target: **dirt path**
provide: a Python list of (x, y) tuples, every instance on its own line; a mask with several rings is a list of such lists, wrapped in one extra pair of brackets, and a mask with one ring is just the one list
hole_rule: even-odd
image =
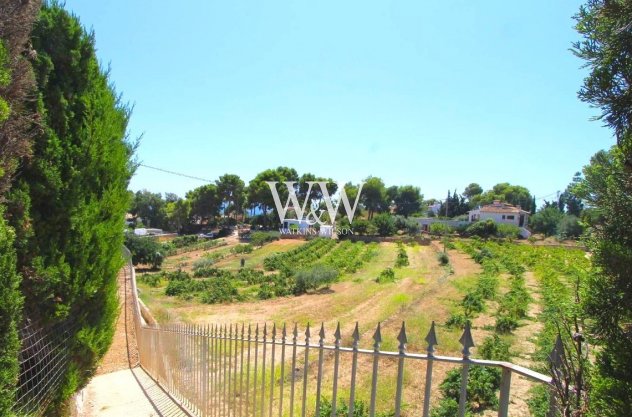
[(97, 370), (96, 375), (75, 397), (72, 415), (78, 417), (182, 417), (188, 415), (138, 365), (138, 353), (133, 323), (133, 301), (129, 271), (123, 268), (119, 274), (119, 296), (121, 309), (116, 325), (113, 342)]

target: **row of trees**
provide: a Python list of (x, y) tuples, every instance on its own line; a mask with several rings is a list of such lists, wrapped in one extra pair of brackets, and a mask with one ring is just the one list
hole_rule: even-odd
[[(328, 182), (327, 190), (332, 197), (338, 192), (337, 185), (331, 178), (319, 177), (310, 173), (299, 175), (295, 169), (284, 167), (268, 169), (258, 174), (248, 185), (235, 174), (227, 174), (220, 177), (212, 184), (207, 184), (188, 192), (184, 198), (180, 198), (174, 194), (168, 192), (164, 197), (159, 193), (154, 193), (144, 190), (132, 194), (130, 213), (141, 218), (144, 225), (178, 231), (188, 224), (212, 221), (218, 216), (234, 217), (246, 213), (266, 213), (276, 210), (272, 194), (266, 181), (277, 181), (281, 183), (288, 181), (297, 182), (295, 191), (301, 202), (307, 197), (315, 205), (324, 205), (322, 192), (319, 187), (313, 186), (308, 197), (307, 193), (309, 188), (308, 181), (323, 181)], [(405, 217), (420, 212), (424, 204), (422, 195), (419, 188), (411, 185), (386, 187), (379, 177), (368, 177), (361, 191), (360, 202), (367, 212), (369, 220), (377, 213), (389, 211), (392, 206), (396, 213)], [(343, 186), (352, 205), (355, 200), (360, 186), (348, 183)], [(282, 203), (287, 199), (287, 191), (283, 183), (277, 186)]]
[[(323, 196), (319, 187), (312, 187), (310, 195), (307, 196), (308, 181), (328, 181), (328, 193), (333, 196), (337, 191), (337, 184), (328, 178), (320, 177), (310, 173), (299, 175), (295, 169), (286, 167), (279, 167), (274, 169), (268, 169), (260, 173), (246, 185), (238, 175), (226, 174), (218, 178), (215, 183), (202, 186), (188, 192), (183, 199), (172, 193), (160, 194), (144, 190), (132, 193), (130, 213), (141, 218), (145, 226), (180, 231), (187, 225), (193, 223), (212, 222), (220, 215), (234, 218), (238, 215), (273, 212), (271, 223), (276, 216), (272, 193), (266, 181), (292, 181), (296, 182), (295, 191), (301, 203), (305, 197), (311, 199), (315, 205), (323, 205)], [(386, 186), (381, 177), (369, 176), (364, 181), (360, 197), (360, 211), (365, 210), (367, 220), (372, 220), (376, 213), (392, 213), (406, 217), (414, 215), (421, 216), (428, 216), (428, 207), (438, 201), (424, 200), (420, 188), (412, 185), (395, 186)], [(535, 211), (535, 199), (525, 187), (501, 182), (485, 192), (477, 183), (471, 183), (462, 194), (448, 192), (447, 198), (441, 202), (437, 215), (451, 218), (466, 214), (472, 208), (498, 200), (521, 206), (525, 209)], [(345, 183), (345, 193), (353, 205), (359, 190), (359, 184)], [(287, 189), (280, 183), (277, 188), (283, 204), (287, 198)]]
[[(127, 188), (133, 169), (130, 158), (135, 147), (125, 139), (130, 110), (121, 101), (96, 57), (93, 35), (85, 30), (77, 19), (56, 2), (41, 6), (36, 0), (5, 0), (0, 3), (0, 390), (0, 415), (11, 415), (17, 379), (18, 340), (16, 330), (25, 317), (42, 326), (68, 321), (76, 330), (68, 344), (71, 361), (59, 377), (62, 384), (50, 407), (55, 408), (86, 381), (111, 342), (114, 322), (118, 311), (117, 276), (123, 261), (121, 253), (125, 212), (129, 205)], [(31, 385), (42, 385), (49, 381), (30, 380)]]

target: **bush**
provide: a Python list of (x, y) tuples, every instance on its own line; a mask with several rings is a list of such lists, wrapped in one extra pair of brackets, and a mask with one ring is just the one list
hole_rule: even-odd
[(476, 289), (477, 293), (481, 295), (482, 298), (486, 299), (490, 299), (494, 298), (497, 292), (499, 281), (497, 277), (488, 275), (482, 275), (478, 280)]
[(182, 248), (188, 246), (193, 245), (199, 242), (200, 238), (196, 235), (183, 235), (185, 236), (180, 236), (176, 237), (169, 242), (173, 247), (178, 248)]
[(265, 276), (262, 271), (255, 270), (251, 268), (243, 268), (238, 271), (236, 276), (238, 280), (246, 281), (249, 285), (258, 284), (264, 282)]
[(458, 313), (452, 313), (448, 319), (445, 324), (448, 327), (464, 328), (466, 324), (470, 322), (470, 321), (464, 314)]
[(436, 235), (451, 234), (454, 232), (454, 228), (453, 228), (447, 224), (438, 222), (436, 223), (431, 223), (429, 227), (429, 233), (433, 235)]
[(466, 229), (466, 233), (470, 235), (477, 236), (484, 238), (488, 238), (496, 235), (498, 230), (497, 225), (493, 220), (487, 218), (487, 220), (475, 222)]
[(127, 233), (125, 236), (125, 245), (130, 250), (132, 257), (132, 264), (137, 265), (142, 264), (149, 265), (153, 268), (160, 268), (164, 258), (162, 254), (162, 245), (150, 237), (141, 237), (137, 236), (132, 233)]
[(254, 248), (253, 249), (253, 245), (249, 244), (240, 244), (236, 246), (231, 250), (231, 251), (236, 254), (248, 254), (252, 252)]
[(158, 287), (160, 284), (160, 275), (158, 274), (144, 274), (140, 277), (140, 281), (144, 283), (153, 288)]
[(372, 219), (372, 224), (376, 227), (377, 233), (381, 236), (391, 236), (396, 233), (395, 223), (393, 217), (389, 214), (385, 213), (381, 213), (377, 215)]
[(369, 233), (370, 227), (370, 223), (368, 220), (361, 218), (354, 220), (352, 227), (353, 225), (353, 230), (354, 234), (356, 234), (365, 235)]
[(560, 210), (554, 207), (548, 207), (542, 209), (530, 217), (529, 223), (534, 232), (538, 233), (542, 233), (548, 236), (552, 236), (556, 234), (558, 224), (564, 215)]
[(212, 258), (208, 257), (204, 257), (197, 260), (193, 263), (192, 268), (194, 271), (202, 269), (207, 269), (212, 267), (216, 262), (216, 260)]
[(479, 352), (482, 358), (487, 360), (504, 361), (508, 361), (511, 359), (510, 348), (510, 344), (499, 337), (498, 333), (491, 336), (486, 337), (483, 343), (479, 348)]
[(201, 295), (200, 299), (202, 303), (209, 304), (223, 303), (235, 301), (240, 299), (238, 291), (231, 279), (224, 277), (220, 277), (207, 280), (208, 284), (207, 289)]
[(395, 277), (395, 273), (393, 269), (391, 268), (387, 268), (380, 272), (380, 273), (376, 279), (374, 280), (378, 283), (383, 283), (394, 282), (396, 278)]
[(515, 317), (507, 315), (500, 315), (496, 318), (495, 331), (499, 333), (510, 333), (518, 327), (518, 321)]
[(330, 266), (318, 264), (308, 269), (298, 271), (295, 277), (294, 294), (299, 295), (307, 292), (308, 291), (328, 286), (336, 280), (339, 274), (338, 270)]
[(578, 217), (571, 215), (564, 215), (560, 220), (557, 227), (557, 233), (560, 239), (578, 238), (582, 235), (583, 231), (583, 227), (580, 223)]
[(398, 244), (398, 252), (395, 264), (395, 267), (401, 267), (408, 266), (409, 264), (409, 259), (406, 250), (404, 246), (400, 241)]
[(440, 265), (445, 266), (449, 264), (449, 256), (444, 252), (440, 252), (437, 254), (437, 258), (438, 260)]
[(252, 246), (257, 247), (263, 246), (263, 245), (272, 241), (279, 240), (278, 235), (272, 233), (266, 232), (256, 231), (258, 232), (252, 232), (250, 241)]
[[(499, 369), (479, 366), (474, 366), (470, 368), (467, 385), (467, 397), (468, 408), (475, 412), (480, 412), (486, 409), (498, 406), (498, 399), (496, 393), (500, 386), (501, 373)], [(460, 394), (461, 376), (461, 369), (453, 369), (448, 372), (446, 379), (440, 385), (440, 389), (445, 399), (450, 399), (458, 402)]]
[(503, 238), (516, 239), (520, 238), (520, 227), (510, 224), (506, 224), (500, 223), (497, 225), (497, 229), (496, 236)]
[(462, 307), (464, 308), (465, 316), (468, 317), (472, 317), (474, 313), (479, 313), (483, 311), (485, 307), (485, 303), (480, 293), (475, 291), (466, 294), (461, 302)]

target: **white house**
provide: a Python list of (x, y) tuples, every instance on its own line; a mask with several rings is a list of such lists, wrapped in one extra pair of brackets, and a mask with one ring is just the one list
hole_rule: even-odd
[(473, 222), (477, 221), (490, 219), (497, 223), (511, 224), (521, 228), (526, 226), (528, 223), (529, 212), (521, 209), (520, 206), (515, 206), (495, 200), (492, 204), (486, 205), (470, 211), (468, 213), (469, 222)]

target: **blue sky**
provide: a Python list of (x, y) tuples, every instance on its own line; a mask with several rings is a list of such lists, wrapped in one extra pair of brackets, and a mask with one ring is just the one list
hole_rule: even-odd
[[(418, 185), (426, 197), (443, 198), (449, 188), (461, 191), (469, 182), (478, 182), (486, 189), (502, 181), (526, 186), (539, 197), (562, 189), (597, 150), (613, 145), (612, 132), (589, 118), (598, 112), (575, 98), (586, 71), (568, 49), (577, 38), (571, 16), (579, 9), (580, 1), (459, 1), (437, 2), (405, 1), (284, 2), (187, 0), (183, 2), (114, 0), (66, 0), (66, 7), (77, 14), (85, 26), (95, 30), (99, 59), (111, 68), (111, 78), (124, 99), (135, 106), (129, 129), (133, 137), (144, 134), (137, 156), (142, 163), (213, 180), (225, 173), (239, 174), (246, 182), (264, 169), (283, 165), (342, 181), (359, 181), (369, 175), (381, 176), (387, 185)], [(181, 194), (204, 183), (140, 167), (129, 188)]]

